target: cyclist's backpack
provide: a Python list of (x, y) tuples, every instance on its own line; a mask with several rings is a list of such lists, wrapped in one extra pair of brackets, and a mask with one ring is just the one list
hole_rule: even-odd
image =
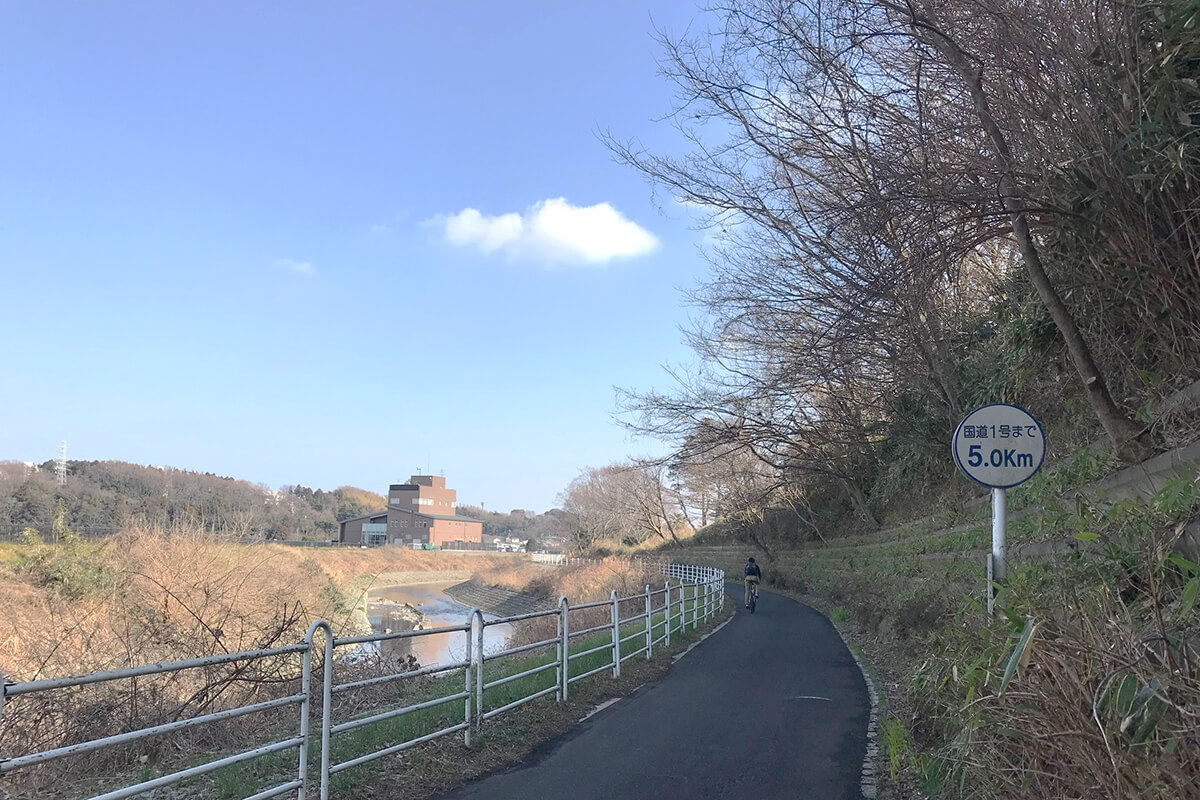
[(745, 574), (747, 577), (752, 576), (760, 576), (761, 572), (757, 564), (755, 563), (753, 564), (747, 564), (745, 568)]

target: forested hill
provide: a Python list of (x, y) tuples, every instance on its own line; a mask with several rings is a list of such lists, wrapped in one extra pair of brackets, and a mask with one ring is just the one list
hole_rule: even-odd
[(19, 536), (31, 527), (47, 540), (59, 538), (67, 528), (82, 535), (105, 535), (130, 525), (161, 527), (187, 526), (232, 536), (278, 539), (337, 539), (337, 521), (385, 507), (385, 498), (373, 492), (346, 486), (329, 491), (292, 485), (275, 490), (243, 480), (172, 468), (150, 467), (115, 461), (68, 461), (65, 485), (59, 485), (53, 461), (32, 467), (18, 462), (0, 462), (0, 536)]
[(513, 537), (529, 541), (529, 550), (544, 548), (558, 550), (564, 546), (564, 534), (572, 529), (573, 521), (569, 514), (560, 509), (551, 509), (541, 515), (532, 510), (514, 509), (506, 513), (489, 511), (481, 507), (459, 504), (457, 513), (480, 520), (483, 524), (483, 533), (488, 536)]

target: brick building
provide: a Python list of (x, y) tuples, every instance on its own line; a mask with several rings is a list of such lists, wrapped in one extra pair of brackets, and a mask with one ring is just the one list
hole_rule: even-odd
[(482, 543), (482, 521), (456, 514), (456, 490), (446, 488), (445, 478), (441, 476), (418, 475), (411, 477), (409, 483), (389, 485), (387, 510), (340, 522), (339, 541), (344, 544), (360, 544), (369, 546), (396, 545), (414, 547), (455, 545), (454, 543)]

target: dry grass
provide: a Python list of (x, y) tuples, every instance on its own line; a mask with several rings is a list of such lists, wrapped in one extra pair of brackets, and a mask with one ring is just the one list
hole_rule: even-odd
[(573, 604), (607, 599), (614, 588), (622, 597), (642, 592), (647, 584), (660, 588), (664, 580), (659, 568), (659, 562), (632, 560), (622, 557), (610, 557), (595, 561), (570, 564), (566, 566), (547, 566), (524, 562), (502, 563), (477, 572), (474, 580), (487, 585), (496, 586), (540, 597), (555, 598), (565, 595)]
[(312, 564), (339, 583), (359, 576), (397, 572), (424, 572), (429, 571), (478, 570), (486, 566), (512, 562), (514, 557), (502, 555), (472, 555), (443, 551), (418, 551), (397, 547), (361, 549), (353, 548), (299, 548), (281, 545), (264, 545), (257, 549), (279, 553), (288, 561)]
[(360, 549), (307, 549), (279, 545), (238, 545), (196, 530), (160, 530), (133, 528), (99, 543), (7, 548), (0, 556), (0, 667), (9, 679), (25, 680), (255, 648), (299, 641), (310, 621), (324, 617), (338, 629), (351, 625), (357, 599), (345, 596), (358, 577), (390, 573), (480, 569), (491, 564), (499, 570), (504, 558), (386, 548)]
[[(320, 550), (271, 545), (240, 545), (194, 530), (132, 529), (103, 541), (7, 547), (0, 556), (0, 666), (7, 680), (30, 680), (285, 645), (301, 641), (311, 620), (325, 618), (341, 633), (361, 624), (361, 603), (346, 591), (363, 574), (475, 569), (491, 560), (475, 556), (401, 550), (397, 548)], [(0, 738), (6, 756), (55, 747), (127, 730), (182, 719), (296, 691), (300, 660), (298, 654), (165, 675), (122, 680), (14, 698), (5, 706)], [(273, 726), (272, 716), (291, 719), (295, 709), (284, 709), (274, 714), (210, 726), (125, 748), (114, 748), (70, 762), (82, 775), (122, 771), (134, 764), (176, 760), (189, 752), (218, 751), (252, 739)], [(4, 782), (25, 796), (58, 791), (67, 772), (52, 766), (24, 771)]]

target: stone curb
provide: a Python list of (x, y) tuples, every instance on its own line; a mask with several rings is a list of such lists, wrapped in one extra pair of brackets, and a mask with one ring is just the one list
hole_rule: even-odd
[(869, 800), (875, 800), (878, 790), (878, 786), (874, 773), (874, 766), (879, 754), (878, 733), (878, 720), (879, 698), (874, 682), (862, 662), (858, 654), (852, 649), (848, 648), (861, 672), (867, 688), (871, 706), (867, 730), (867, 746), (862, 768), (860, 786), (863, 797)]

